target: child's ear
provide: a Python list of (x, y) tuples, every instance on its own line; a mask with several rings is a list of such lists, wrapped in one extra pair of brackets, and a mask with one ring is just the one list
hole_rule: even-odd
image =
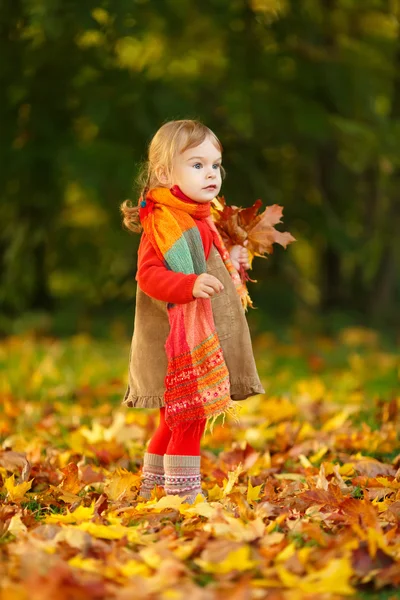
[(165, 185), (169, 184), (170, 182), (169, 172), (165, 166), (158, 166), (155, 170), (155, 174), (158, 180), (161, 183)]

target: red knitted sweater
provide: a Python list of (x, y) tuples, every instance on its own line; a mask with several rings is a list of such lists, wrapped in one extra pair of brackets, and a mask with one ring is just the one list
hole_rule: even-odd
[[(145, 234), (143, 232), (140, 242), (138, 253), (138, 259), (136, 279), (141, 289), (148, 295), (158, 300), (178, 304), (182, 304), (190, 302), (194, 300), (192, 293), (194, 284), (199, 275), (193, 274), (189, 275), (168, 270), (161, 260), (158, 257), (152, 245)], [(206, 260), (208, 257), (212, 246), (213, 240), (212, 234), (207, 224), (203, 221), (198, 219), (194, 219), (199, 230), (203, 244)], [(178, 186), (173, 186), (170, 191), (179, 198), (188, 202), (195, 202), (182, 193)]]

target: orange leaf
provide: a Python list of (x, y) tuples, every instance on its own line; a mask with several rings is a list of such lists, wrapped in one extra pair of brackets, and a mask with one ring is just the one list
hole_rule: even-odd
[(63, 491), (72, 493), (73, 494), (77, 494), (83, 486), (82, 482), (79, 479), (78, 467), (75, 463), (71, 462), (65, 467), (59, 470), (63, 473), (64, 477), (60, 487)]
[(235, 206), (227, 206), (224, 197), (220, 197), (215, 200), (213, 206), (213, 216), (218, 229), (228, 249), (232, 246), (238, 244), (242, 246), (247, 239), (247, 248), (250, 254), (250, 258), (256, 255), (261, 256), (273, 253), (273, 243), (278, 243), (285, 248), (290, 243), (296, 240), (288, 231), (283, 233), (276, 230), (274, 226), (281, 222), (283, 208), (276, 204), (266, 207), (263, 213), (257, 214), (262, 204), (261, 200), (257, 200), (251, 207), (245, 208), (239, 208)]

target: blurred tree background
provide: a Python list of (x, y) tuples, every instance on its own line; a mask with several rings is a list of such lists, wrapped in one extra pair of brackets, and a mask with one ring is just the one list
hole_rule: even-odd
[(275, 327), (290, 322), (310, 327), (318, 315), (328, 328), (354, 322), (393, 328), (397, 325), (400, 294), (400, 205), (397, 193), (400, 176), (400, 87), (399, 0), (204, 0), (201, 4), (186, 0), (16, 0), (0, 4), (1, 144), (0, 199), (0, 332), (17, 332), (31, 320), (60, 335), (85, 330), (96, 334), (114, 327), (130, 333), (133, 321), (137, 237), (123, 230), (118, 205), (127, 197), (138, 198), (132, 184), (150, 138), (164, 121), (175, 118), (199, 118), (214, 130), (225, 146), (224, 164), (228, 174), (222, 190), (229, 204), (247, 206), (260, 197), (264, 203), (284, 205), (284, 226), (299, 240), (285, 251), (280, 246), (268, 260), (257, 260), (251, 292), (258, 310), (249, 315), (255, 328)]

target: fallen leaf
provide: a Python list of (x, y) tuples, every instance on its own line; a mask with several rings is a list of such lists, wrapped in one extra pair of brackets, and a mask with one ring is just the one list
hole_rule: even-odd
[(29, 478), (31, 470), (31, 466), (24, 453), (16, 452), (9, 450), (0, 451), (0, 466), (4, 467), (8, 471), (14, 472), (15, 471), (21, 469), (21, 474), (20, 478), (21, 482), (26, 482)]
[(200, 558), (193, 561), (203, 570), (208, 573), (223, 574), (229, 573), (233, 571), (246, 571), (257, 567), (258, 563), (250, 558), (250, 546), (244, 546), (236, 550), (229, 552), (225, 559), (217, 563), (207, 561)]
[(22, 500), (27, 492), (32, 486), (33, 480), (19, 484), (15, 484), (14, 474), (5, 480), (5, 487), (7, 491), (9, 499), (14, 502), (18, 502)]

